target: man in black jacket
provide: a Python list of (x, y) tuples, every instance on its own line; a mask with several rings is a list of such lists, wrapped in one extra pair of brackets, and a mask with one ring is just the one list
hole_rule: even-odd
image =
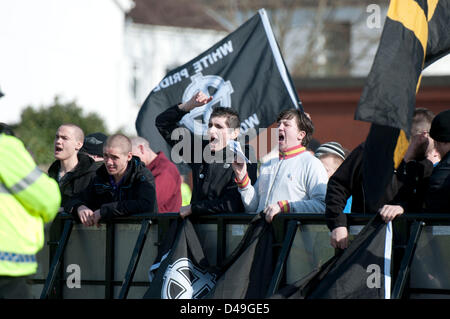
[(433, 170), (428, 183), (427, 192), (425, 196), (425, 212), (436, 213), (450, 213), (450, 133), (450, 110), (446, 110), (438, 114), (433, 121), (431, 126), (430, 135), (434, 140), (436, 149), (440, 155), (441, 160)]
[[(384, 221), (389, 222), (402, 213), (393, 205), (384, 205), (391, 203), (399, 203), (404, 197), (409, 197), (407, 201), (412, 205), (411, 209), (414, 210), (421, 205), (418, 194), (411, 200), (411, 194), (416, 192), (421, 187), (416, 181), (416, 176), (412, 177), (410, 172), (414, 170), (418, 180), (424, 179), (430, 176), (434, 164), (422, 157), (419, 161), (410, 161), (409, 157), (420, 158), (416, 153), (420, 139), (427, 140), (426, 134), (430, 127), (434, 114), (423, 108), (415, 109), (411, 132), (415, 136), (399, 168), (394, 173), (392, 179), (383, 196), (379, 201), (381, 207), (370, 207), (366, 200), (367, 196), (364, 189), (362, 167), (364, 147), (364, 142), (353, 150), (330, 179), (327, 186), (326, 205), (325, 213), (328, 227), (331, 232), (330, 242), (333, 247), (343, 249), (348, 246), (347, 216), (343, 212), (347, 199), (353, 195), (351, 212), (374, 214), (380, 212)], [(430, 158), (434, 156), (432, 148), (423, 147), (423, 157), (429, 153)], [(420, 163), (422, 169), (417, 169)], [(410, 157), (409, 152), (415, 153)]]
[(153, 213), (157, 212), (157, 205), (154, 178), (150, 171), (143, 164), (138, 157), (132, 156), (131, 149), (131, 141), (125, 136), (120, 134), (116, 134), (109, 137), (106, 142), (104, 148), (104, 164), (97, 170), (96, 175), (87, 188), (76, 198), (71, 203), (71, 212), (75, 218), (80, 220), (86, 226), (99, 225), (99, 221), (107, 221), (116, 216), (124, 216), (132, 214), (147, 213)]
[[(193, 177), (193, 191), (190, 205), (181, 207), (179, 216), (184, 217), (191, 214), (198, 215), (214, 213), (239, 213), (245, 211), (235, 180), (235, 176), (231, 165), (225, 161), (226, 152), (225, 151), (228, 141), (236, 139), (239, 135), (240, 121), (237, 113), (230, 108), (217, 107), (213, 109), (209, 120), (208, 127), (207, 141), (203, 140), (197, 145), (202, 146), (197, 149), (192, 133), (186, 134), (188, 130), (179, 126), (178, 122), (194, 108), (203, 106), (213, 99), (202, 92), (197, 92), (188, 102), (173, 106), (159, 114), (155, 121), (158, 130), (167, 143), (173, 147), (172, 154), (178, 149), (176, 145), (180, 141), (172, 139), (172, 133), (178, 129), (183, 129), (183, 143), (185, 138), (191, 143), (183, 150), (183, 160), (191, 166)], [(252, 162), (249, 166), (249, 175), (252, 181), (256, 180), (256, 163)], [(246, 146), (245, 153), (249, 158), (249, 150)]]
[[(411, 160), (410, 163), (414, 170), (411, 169), (406, 172), (408, 179), (415, 188), (414, 196), (404, 196), (399, 200), (391, 205), (386, 205), (382, 208), (381, 212), (387, 213), (394, 217), (402, 214), (406, 211), (413, 211), (413, 209), (430, 213), (450, 213), (450, 115), (450, 109), (440, 113), (433, 119), (429, 133), (434, 142), (434, 146), (441, 159), (439, 163), (433, 163), (432, 159), (426, 158), (420, 161)], [(420, 150), (427, 150), (429, 142), (427, 138), (423, 137), (417, 142), (416, 151), (420, 155)], [(411, 209), (411, 202), (414, 198), (419, 204)], [(433, 169), (433, 164), (437, 164)]]
[(86, 188), (95, 175), (96, 167), (92, 165), (95, 161), (88, 156), (79, 152), (83, 145), (84, 134), (81, 128), (73, 124), (63, 124), (57, 130), (54, 142), (54, 156), (56, 160), (50, 167), (47, 174), (58, 182), (62, 197), (61, 206), (65, 206), (71, 198), (75, 196)]

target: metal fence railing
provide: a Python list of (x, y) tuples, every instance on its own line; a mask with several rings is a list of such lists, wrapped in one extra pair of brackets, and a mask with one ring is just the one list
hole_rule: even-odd
[[(43, 299), (50, 298), (101, 298), (110, 299), (141, 298), (149, 285), (147, 271), (156, 256), (158, 247), (171, 222), (178, 218), (177, 213), (135, 215), (116, 218), (110, 223), (104, 224), (98, 229), (94, 227), (87, 228), (75, 222), (70, 215), (61, 212), (47, 231), (48, 244), (40, 254), (40, 269), (33, 280), (35, 296)], [(402, 239), (397, 247), (402, 252), (394, 262), (395, 274), (392, 287), (392, 298), (407, 298), (417, 296), (439, 296), (450, 297), (450, 264), (450, 255), (447, 251), (450, 244), (450, 214), (409, 214), (395, 218), (393, 226)], [(278, 215), (273, 222), (275, 234), (274, 253), (275, 269), (267, 295), (273, 294), (280, 286), (298, 279), (333, 256), (334, 250), (329, 243), (330, 234), (323, 214), (306, 214), (292, 213)], [(230, 254), (240, 241), (253, 214), (222, 214), (191, 218), (211, 264), (219, 264)], [(372, 215), (348, 214), (351, 234), (356, 234)], [(81, 287), (75, 288), (68, 287), (67, 282), (71, 276), (66, 270), (66, 266), (76, 264), (81, 270)], [(352, 227), (357, 230), (352, 233)]]

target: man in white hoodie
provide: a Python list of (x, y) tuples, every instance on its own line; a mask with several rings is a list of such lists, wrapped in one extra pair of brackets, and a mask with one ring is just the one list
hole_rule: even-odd
[(241, 197), (247, 212), (257, 212), (264, 211), (267, 222), (271, 222), (274, 216), (282, 212), (324, 213), (325, 209), (325, 198), (328, 179), (326, 171), (319, 159), (305, 149), (311, 139), (314, 129), (311, 119), (299, 109), (290, 109), (281, 112), (277, 118), (279, 142), (279, 157), (268, 161), (261, 165), (259, 176), (254, 186), (251, 185), (247, 172), (246, 164), (237, 162), (232, 164)]

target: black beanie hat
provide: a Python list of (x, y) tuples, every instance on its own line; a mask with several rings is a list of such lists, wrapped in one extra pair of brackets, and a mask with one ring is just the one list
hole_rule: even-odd
[(432, 122), (430, 131), (430, 135), (435, 141), (442, 142), (450, 142), (450, 110), (445, 110), (435, 116)]
[(103, 156), (103, 145), (107, 138), (108, 137), (104, 134), (100, 132), (95, 132), (97, 133), (90, 134), (85, 137), (83, 146), (80, 150), (80, 152), (83, 152), (92, 155)]

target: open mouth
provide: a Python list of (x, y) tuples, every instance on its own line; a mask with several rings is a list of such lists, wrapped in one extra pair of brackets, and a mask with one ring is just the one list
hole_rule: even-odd
[(211, 145), (212, 144), (216, 144), (219, 143), (219, 139), (213, 136), (211, 136), (209, 141)]
[(55, 153), (59, 153), (63, 151), (63, 148), (59, 147), (60, 146), (55, 146)]
[(284, 133), (280, 132), (279, 135), (279, 142), (284, 142), (285, 138)]

